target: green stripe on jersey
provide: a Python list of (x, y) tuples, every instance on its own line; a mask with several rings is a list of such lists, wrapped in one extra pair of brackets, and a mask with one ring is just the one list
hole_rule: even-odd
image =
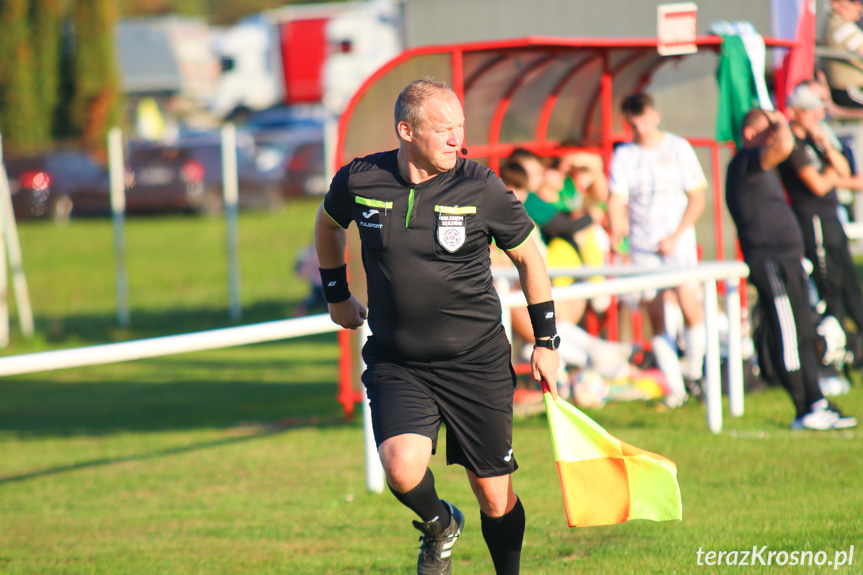
[(360, 197), (361, 196), (355, 196), (355, 203), (366, 206), (371, 207), (389, 209), (393, 208), (393, 203)]
[(405, 224), (406, 229), (408, 229), (414, 202), (414, 198), (415, 192), (414, 188), (411, 188), (409, 196), (408, 207)]

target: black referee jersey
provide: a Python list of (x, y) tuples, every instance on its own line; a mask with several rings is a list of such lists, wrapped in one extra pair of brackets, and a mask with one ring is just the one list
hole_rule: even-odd
[(430, 361), (454, 358), (485, 343), (501, 331), (501, 305), (491, 279), (489, 246), (492, 239), (504, 250), (516, 248), (528, 239), (534, 226), (520, 202), (488, 168), (460, 157), (454, 168), (420, 184), (413, 185), (401, 176), (397, 164), (397, 151), (388, 151), (357, 159), (340, 169), (334, 178), (324, 202), (324, 210), (340, 227), (347, 228), (352, 220), (358, 224), (368, 288), (369, 324), (377, 344), (386, 352), (409, 361)]

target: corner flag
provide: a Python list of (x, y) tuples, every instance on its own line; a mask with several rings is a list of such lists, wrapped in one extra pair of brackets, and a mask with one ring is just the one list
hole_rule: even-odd
[(595, 422), (567, 401), (560, 399), (554, 401), (544, 383), (544, 397), (568, 523), (570, 527), (580, 527), (619, 524), (634, 519), (661, 521), (682, 519), (682, 505), (675, 463), (661, 456), (629, 445), (613, 437)]

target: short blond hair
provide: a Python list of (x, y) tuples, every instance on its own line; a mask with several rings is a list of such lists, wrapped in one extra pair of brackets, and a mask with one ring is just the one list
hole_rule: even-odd
[(420, 80), (416, 80), (407, 85), (401, 92), (397, 98), (394, 110), (394, 125), (397, 131), (400, 122), (406, 123), (418, 132), (421, 126), (426, 119), (424, 105), (429, 99), (443, 95), (449, 95), (456, 97), (455, 92), (446, 84), (429, 77)]

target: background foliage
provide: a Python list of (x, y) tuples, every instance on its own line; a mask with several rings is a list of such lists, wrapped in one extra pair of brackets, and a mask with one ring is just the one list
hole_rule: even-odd
[(121, 120), (119, 113), (123, 106), (118, 70), (114, 31), (118, 18), (128, 16), (157, 16), (171, 14), (203, 16), (213, 25), (227, 25), (247, 15), (294, 3), (290, 0), (251, 0), (243, 2), (230, 2), (225, 0), (110, 0), (0, 0), (0, 129), (6, 149), (16, 152), (31, 152), (51, 146), (56, 140), (70, 140), (87, 150), (104, 148), (107, 130)]
[(246, 0), (242, 2), (227, 0), (120, 0), (121, 14), (132, 16), (145, 16), (162, 15), (174, 13), (178, 14), (207, 17), (210, 24), (215, 25), (224, 25), (232, 23), (248, 15), (267, 10), (272, 10), (289, 4), (309, 4), (320, 3), (334, 0)]
[(6, 149), (25, 152), (47, 147), (57, 138), (79, 139), (82, 146), (93, 149), (103, 147), (108, 128), (117, 121), (120, 102), (114, 35), (118, 14), (114, 0), (1, 0), (0, 5), (0, 128)]

